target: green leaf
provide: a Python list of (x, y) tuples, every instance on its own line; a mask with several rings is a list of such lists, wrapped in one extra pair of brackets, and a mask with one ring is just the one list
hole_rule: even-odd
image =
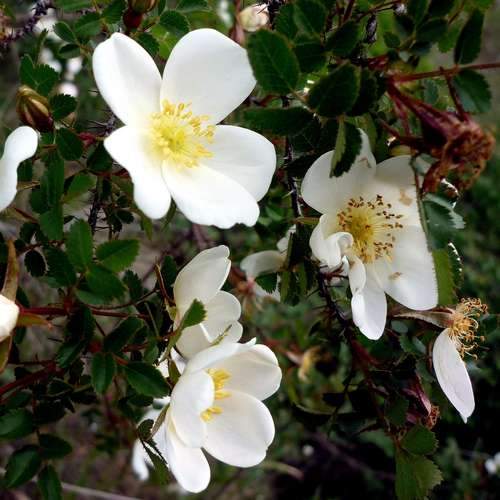
[(358, 128), (352, 124), (341, 121), (339, 125), (336, 142), (331, 161), (331, 167), (330, 176), (338, 177), (348, 171), (361, 150), (362, 144), (362, 137)]
[(446, 31), (448, 25), (446, 20), (442, 19), (431, 19), (422, 24), (418, 29), (416, 35), (416, 40), (419, 42), (423, 42), (432, 43), (438, 41), (443, 35)]
[(139, 252), (139, 244), (138, 240), (112, 240), (99, 245), (96, 250), (96, 256), (103, 266), (114, 272), (119, 272), (127, 268), (133, 263)]
[(399, 500), (424, 500), (427, 496), (430, 490), (442, 481), (442, 476), (440, 471), (434, 462), (423, 456), (414, 456), (401, 450), (397, 450), (396, 455), (396, 493)]
[(94, 171), (100, 172), (104, 172), (110, 170), (112, 166), (112, 160), (102, 143), (99, 143), (94, 150), (90, 155), (87, 161), (88, 167)]
[(41, 449), (42, 458), (46, 460), (54, 459), (58, 459), (63, 457), (71, 453), (73, 449), (69, 443), (63, 439), (53, 435), (49, 434), (40, 434), (39, 438), (39, 442)]
[(78, 220), (72, 224), (67, 237), (66, 248), (69, 259), (78, 271), (85, 271), (92, 262), (93, 250), (93, 240), (90, 226), (86, 221)]
[(35, 89), (41, 94), (45, 96), (49, 93), (57, 82), (59, 78), (59, 74), (51, 67), (45, 64), (37, 65), (35, 71), (36, 84)]
[(85, 193), (94, 187), (95, 182), (93, 177), (89, 175), (81, 173), (77, 173), (72, 179), (65, 195), (63, 198), (63, 202), (69, 202)]
[(344, 63), (334, 69), (331, 73), (324, 77), (314, 84), (310, 91), (308, 98), (309, 104), (312, 109), (316, 110), (319, 115), (326, 117), (334, 117), (349, 111), (352, 108), (358, 97), (360, 86), (360, 73), (359, 69), (349, 63)]
[(134, 317), (130, 317), (121, 322), (111, 333), (106, 336), (103, 342), (103, 350), (108, 352), (119, 353), (123, 347), (129, 343), (137, 332), (144, 327), (144, 323), (140, 320)]
[(31, 250), (26, 253), (24, 261), (26, 267), (29, 273), (34, 277), (39, 277), (45, 275), (46, 268), (45, 261), (39, 252), (35, 250)]
[(43, 499), (44, 500), (58, 500), (62, 499), (62, 487), (58, 476), (53, 466), (47, 465), (40, 473), (38, 477), (38, 486)]
[(331, 50), (332, 54), (337, 57), (347, 57), (355, 48), (362, 38), (363, 34), (361, 23), (357, 22), (353, 20), (349, 20), (334, 31), (334, 32), (328, 39), (326, 46), (327, 50)]
[(92, 7), (92, 0), (55, 0), (55, 5), (59, 8), (63, 9), (67, 12), (75, 12), (81, 10), (87, 9)]
[(96, 12), (89, 12), (78, 18), (74, 25), (75, 34), (80, 40), (84, 40), (90, 38), (99, 34), (101, 30), (101, 16)]
[(60, 21), (55, 24), (53, 28), (55, 34), (59, 36), (63, 41), (70, 43), (77, 43), (77, 38), (71, 27), (65, 22)]
[(189, 21), (184, 15), (179, 12), (172, 10), (168, 10), (161, 15), (160, 20), (160, 25), (164, 27), (170, 34), (175, 36), (180, 37), (184, 35), (189, 32), (190, 28)]
[(180, 330), (196, 325), (204, 321), (206, 316), (206, 312), (203, 304), (199, 300), (195, 299), (190, 306), (184, 315), (178, 328)]
[(324, 8), (322, 4), (315, 0), (298, 0), (294, 2), (294, 5), (293, 11), (295, 24), (305, 34), (311, 36), (316, 36), (322, 33), (326, 21), (327, 13), (326, 9)]
[(323, 45), (317, 41), (306, 41), (295, 44), (294, 51), (299, 63), (300, 69), (303, 72), (311, 72), (320, 70), (324, 66), (326, 59), (325, 51)]
[(401, 441), (401, 446), (407, 451), (417, 455), (425, 455), (434, 453), (437, 448), (437, 440), (433, 432), (427, 428), (419, 424), (417, 424), (407, 432)]
[(127, 380), (134, 390), (140, 394), (153, 397), (162, 397), (168, 394), (169, 390), (169, 387), (160, 371), (152, 366), (141, 362), (130, 362), (125, 367), (124, 371)]
[(158, 41), (151, 34), (147, 33), (141, 33), (137, 39), (140, 44), (147, 50), (150, 55), (155, 56), (158, 52), (160, 47)]
[(0, 438), (9, 439), (17, 439), (28, 435), (34, 430), (33, 423), (33, 416), (27, 409), (16, 409), (8, 412), (0, 417)]
[(273, 273), (269, 274), (266, 274), (256, 277), (255, 281), (256, 281), (258, 285), (262, 288), (268, 293), (272, 293), (276, 290), (277, 286), (277, 277), (278, 279), (277, 273)]
[(439, 249), (434, 251), (433, 252), (433, 256), (435, 267), (438, 286), (438, 299), (439, 305), (448, 306), (453, 304), (457, 301), (456, 290), (456, 283), (453, 265), (448, 252), (446, 249)]
[(40, 215), (39, 221), (40, 223), (40, 227), (45, 236), (50, 240), (63, 240), (63, 221), (64, 223), (62, 207), (63, 206), (59, 205)]
[(81, 53), (80, 47), (76, 44), (68, 44), (61, 47), (60, 48), (58, 52), (59, 57), (63, 59), (68, 59), (80, 56), (80, 51)]
[(282, 5), (276, 18), (275, 23), (275, 29), (280, 33), (289, 39), (293, 40), (297, 34), (298, 28), (295, 23), (294, 18), (294, 5), (286, 3)]
[(290, 135), (294, 135), (300, 132), (313, 119), (313, 115), (306, 109), (301, 107), (292, 107), (288, 108), (251, 108), (246, 110), (244, 114), (245, 123), (250, 129), (262, 131), (267, 133), (285, 136)]
[(379, 95), (379, 84), (374, 74), (369, 70), (364, 67), (361, 71), (360, 89), (357, 100), (348, 114), (351, 116), (358, 116), (369, 112), (373, 106), (377, 103)]
[(73, 267), (66, 254), (62, 250), (54, 248), (50, 248), (44, 251), (49, 268), (49, 273), (56, 281), (61, 286), (69, 286), (75, 284), (77, 278)]
[(210, 9), (207, 0), (180, 0), (177, 5), (176, 10), (183, 13), (187, 13), (199, 11), (209, 11)]
[(490, 110), (492, 97), (489, 85), (487, 81), (483, 75), (475, 71), (468, 69), (464, 69), (454, 77), (452, 81), (459, 97), (462, 105), (467, 112), (476, 113), (485, 113)]
[(407, 4), (407, 13), (413, 20), (416, 25), (417, 25), (422, 21), (425, 16), (428, 6), (428, 0), (409, 0)]
[(41, 192), (47, 207), (59, 207), (59, 202), (64, 190), (64, 163), (58, 153), (53, 150), (45, 159), (45, 163), (47, 164), (47, 168), (42, 177), (40, 182)]
[(114, 0), (102, 11), (102, 16), (107, 23), (114, 24), (119, 23), (122, 17), (123, 13), (127, 7), (126, 0)]
[(36, 80), (35, 67), (33, 61), (29, 55), (24, 55), (20, 62), (20, 79), (22, 83), (31, 87), (34, 88), (36, 87)]
[(92, 264), (89, 268), (86, 278), (88, 286), (92, 293), (104, 300), (110, 300), (115, 298), (119, 298), (125, 293), (125, 288), (123, 284), (116, 275), (104, 267)]
[(484, 18), (484, 14), (479, 10), (474, 10), (461, 31), (455, 47), (454, 58), (455, 63), (460, 64), (467, 64), (473, 62), (479, 54), (481, 48), (482, 32)]
[(23, 484), (30, 480), (37, 472), (41, 464), (41, 459), (39, 451), (37, 447), (29, 445), (22, 448), (12, 454), (6, 466), (5, 479), (5, 486), (8, 488), (14, 488)]
[(77, 102), (75, 98), (69, 95), (65, 94), (57, 94), (51, 98), (50, 103), (52, 114), (53, 120), (59, 120), (74, 112), (77, 106)]
[(278, 33), (265, 30), (259, 30), (250, 37), (248, 43), (248, 52), (250, 61), (256, 78), (263, 90), (267, 92), (283, 95), (293, 91), (298, 83), (299, 73), (299, 63), (286, 38)]
[(56, 134), (56, 144), (62, 157), (67, 160), (76, 160), (80, 158), (83, 152), (83, 144), (80, 138), (76, 134), (65, 128), (60, 128)]
[(104, 394), (111, 383), (116, 372), (116, 363), (112, 354), (108, 353), (98, 352), (92, 357), (91, 374), (91, 381), (95, 391), (99, 394)]
[(388, 419), (393, 425), (398, 426), (403, 426), (406, 421), (406, 417), (409, 406), (408, 400), (402, 397), (396, 397), (398, 398), (389, 402), (386, 409), (386, 415)]

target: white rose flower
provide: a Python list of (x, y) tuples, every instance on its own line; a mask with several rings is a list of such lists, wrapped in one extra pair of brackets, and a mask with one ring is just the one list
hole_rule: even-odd
[(38, 141), (38, 135), (32, 128), (25, 126), (21, 126), (16, 129), (8, 136), (6, 140), (2, 157), (0, 159), (0, 212), (11, 204), (15, 197), (17, 192), (17, 170), (20, 163), (33, 156), (36, 152)]
[(437, 379), (444, 393), (452, 404), (457, 409), (465, 423), (473, 412), (475, 404), (472, 384), (463, 358), (475, 348), (477, 344), (476, 332), (479, 326), (477, 318), (486, 312), (486, 308), (478, 299), (462, 300), (450, 317), (449, 326), (443, 330), (436, 340), (433, 347), (433, 364)]
[(99, 91), (114, 113), (126, 125), (111, 134), (103, 143), (110, 155), (129, 172), (134, 186), (134, 199), (139, 208), (149, 217), (155, 219), (163, 217), (168, 211), (172, 199), (191, 222), (227, 228), (239, 222), (251, 226), (255, 224), (259, 215), (258, 201), (265, 195), (270, 185), (276, 162), (274, 146), (261, 135), (243, 128), (218, 124), (248, 97), (256, 83), (245, 50), (225, 36), (213, 29), (200, 29), (188, 33), (176, 44), (166, 64), (162, 78), (152, 58), (140, 45), (125, 35), (116, 33), (96, 48), (93, 57), (93, 71)]
[(1, 342), (10, 336), (16, 325), (19, 314), (19, 308), (15, 302), (9, 299), (2, 294), (0, 294), (0, 342)]
[(313, 254), (323, 264), (334, 269), (341, 266), (343, 257), (347, 257), (349, 264), (348, 276), (353, 297), (351, 303), (354, 322), (369, 339), (377, 339), (382, 335), (386, 322), (387, 304), (385, 292), (400, 303), (412, 309), (424, 310), (434, 307), (437, 302), (437, 285), (432, 255), (428, 248), (425, 234), (422, 228), (418, 207), (414, 173), (412, 169), (410, 156), (400, 156), (389, 159), (377, 165), (371, 152), (366, 134), (362, 133), (363, 141), (362, 150), (348, 172), (338, 177), (329, 177), (333, 151), (326, 153), (316, 160), (306, 174), (302, 186), (302, 195), (305, 202), (323, 215), (311, 236), (310, 243)]
[(202, 449), (221, 462), (240, 467), (253, 467), (265, 458), (266, 452), (274, 437), (275, 429), (270, 412), (262, 402), (278, 390), (281, 379), (281, 372), (276, 357), (267, 346), (257, 345), (253, 341), (246, 344), (228, 343), (205, 349), (189, 360), (171, 395), (170, 405), (163, 423), (154, 439), (169, 465), (170, 470), (184, 489), (191, 492), (200, 492), (208, 486), (210, 479), (210, 468)]
[(184, 357), (189, 358), (214, 343), (237, 342), (242, 336), (242, 327), (238, 320), (241, 314), (241, 306), (238, 300), (231, 294), (221, 290), (228, 276), (231, 266), (228, 247), (222, 245), (201, 252), (188, 263), (179, 273), (173, 286), (174, 298), (176, 306), (175, 328), (179, 325), (180, 321), (195, 299), (201, 302), (205, 306), (206, 316), (204, 321), (197, 325), (184, 329), (177, 343), (176, 347)]

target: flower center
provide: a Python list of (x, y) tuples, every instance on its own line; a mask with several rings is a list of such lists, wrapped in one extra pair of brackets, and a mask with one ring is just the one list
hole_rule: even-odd
[(351, 198), (348, 203), (346, 208), (337, 214), (338, 222), (340, 229), (351, 234), (354, 240), (353, 249), (357, 256), (365, 263), (371, 263), (382, 256), (391, 259), (395, 238), (394, 233), (403, 226), (399, 221), (403, 216), (391, 211), (391, 204), (385, 202), (380, 194), (373, 199), (366, 202), (361, 196), (357, 199)]
[[(224, 370), (220, 369), (215, 369), (211, 368), (206, 371), (211, 376), (214, 383), (214, 399), (218, 400), (226, 398), (230, 396), (230, 392), (224, 389), (225, 384), (230, 377), (229, 373)], [(210, 421), (214, 416), (222, 413), (222, 408), (214, 404), (214, 405), (208, 408), (208, 409), (201, 413), (201, 418), (206, 422)]]
[(215, 126), (203, 124), (210, 118), (204, 115), (195, 116), (189, 109), (191, 104), (180, 103), (175, 105), (164, 99), (161, 112), (152, 114), (151, 118), (150, 135), (153, 149), (162, 159), (170, 163), (187, 167), (194, 167), (198, 165), (200, 160), (204, 158), (210, 158), (213, 154), (207, 148), (213, 141)]
[(462, 358), (467, 354), (474, 356), (471, 352), (478, 346), (479, 341), (484, 340), (484, 337), (476, 335), (479, 327), (478, 318), (487, 312), (487, 306), (481, 303), (479, 299), (463, 299), (457, 307), (453, 316), (452, 323), (449, 329), (449, 334)]

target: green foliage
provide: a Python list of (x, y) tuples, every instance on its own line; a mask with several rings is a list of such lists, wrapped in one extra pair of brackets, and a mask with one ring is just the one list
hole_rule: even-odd
[(275, 32), (265, 30), (261, 30), (251, 36), (248, 42), (249, 57), (255, 76), (263, 90), (267, 92), (279, 94), (287, 94), (293, 91), (298, 83), (299, 73), (299, 64), (297, 59), (285, 37), (282, 36)]
[(30, 480), (37, 472), (41, 464), (41, 459), (39, 451), (36, 446), (27, 445), (12, 454), (6, 466), (5, 479), (5, 484), (7, 488), (14, 488), (23, 484)]
[(96, 250), (96, 256), (103, 266), (114, 272), (119, 272), (129, 267), (134, 261), (139, 251), (139, 242), (136, 240), (116, 240), (106, 242), (98, 246)]
[(44, 500), (57, 500), (62, 499), (62, 489), (60, 481), (54, 467), (49, 465), (42, 470), (38, 476), (38, 486)]
[(139, 362), (131, 362), (126, 365), (124, 369), (127, 380), (133, 389), (137, 391), (140, 394), (153, 397), (162, 397), (168, 394), (169, 388), (161, 373), (154, 367), (145, 363)]
[(92, 236), (91, 229), (88, 223), (82, 220), (77, 220), (71, 227), (67, 238), (66, 247), (69, 260), (78, 271), (84, 271), (89, 267), (92, 262), (93, 254)]
[(251, 128), (265, 132), (278, 135), (295, 135), (305, 128), (313, 118), (312, 114), (305, 108), (297, 107), (290, 108), (252, 108), (245, 111), (245, 123)]
[[(351, 110), (358, 97), (360, 85), (360, 72), (355, 66), (349, 63), (345, 63), (339, 66), (326, 76), (320, 79), (310, 90), (308, 101), (310, 107), (323, 117), (335, 117)], [(341, 95), (342, 99), (337, 98)]]
[(111, 383), (116, 372), (116, 363), (111, 353), (99, 353), (101, 352), (95, 354), (92, 359), (91, 376), (92, 384), (98, 394), (104, 394)]
[(491, 104), (491, 92), (488, 83), (482, 74), (472, 70), (464, 69), (453, 78), (453, 84), (457, 92), (463, 107), (467, 111), (473, 113), (484, 113), (490, 110)]
[(362, 28), (359, 23), (352, 20), (350, 20), (338, 27), (328, 39), (326, 47), (331, 50), (332, 54), (337, 57), (346, 57), (350, 55), (360, 41), (362, 36)]
[(454, 58), (456, 63), (464, 64), (471, 63), (478, 56), (481, 46), (481, 39), (484, 16), (482, 12), (478, 10), (474, 10), (461, 31), (455, 47)]

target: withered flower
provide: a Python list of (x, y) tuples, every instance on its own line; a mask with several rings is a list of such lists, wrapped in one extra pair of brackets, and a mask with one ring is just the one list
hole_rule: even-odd
[(409, 110), (419, 119), (422, 131), (422, 137), (406, 136), (397, 136), (402, 143), (410, 146), (419, 152), (428, 154), (437, 160), (430, 168), (424, 177), (423, 192), (435, 192), (441, 182), (452, 172), (454, 184), (459, 190), (464, 190), (470, 187), (485, 167), (487, 161), (492, 155), (495, 142), (493, 137), (490, 133), (483, 130), (478, 123), (473, 120), (469, 114), (462, 111), (457, 112), (440, 110), (418, 99), (403, 93), (394, 85), (390, 85), (388, 90), (400, 114), (405, 116)]

